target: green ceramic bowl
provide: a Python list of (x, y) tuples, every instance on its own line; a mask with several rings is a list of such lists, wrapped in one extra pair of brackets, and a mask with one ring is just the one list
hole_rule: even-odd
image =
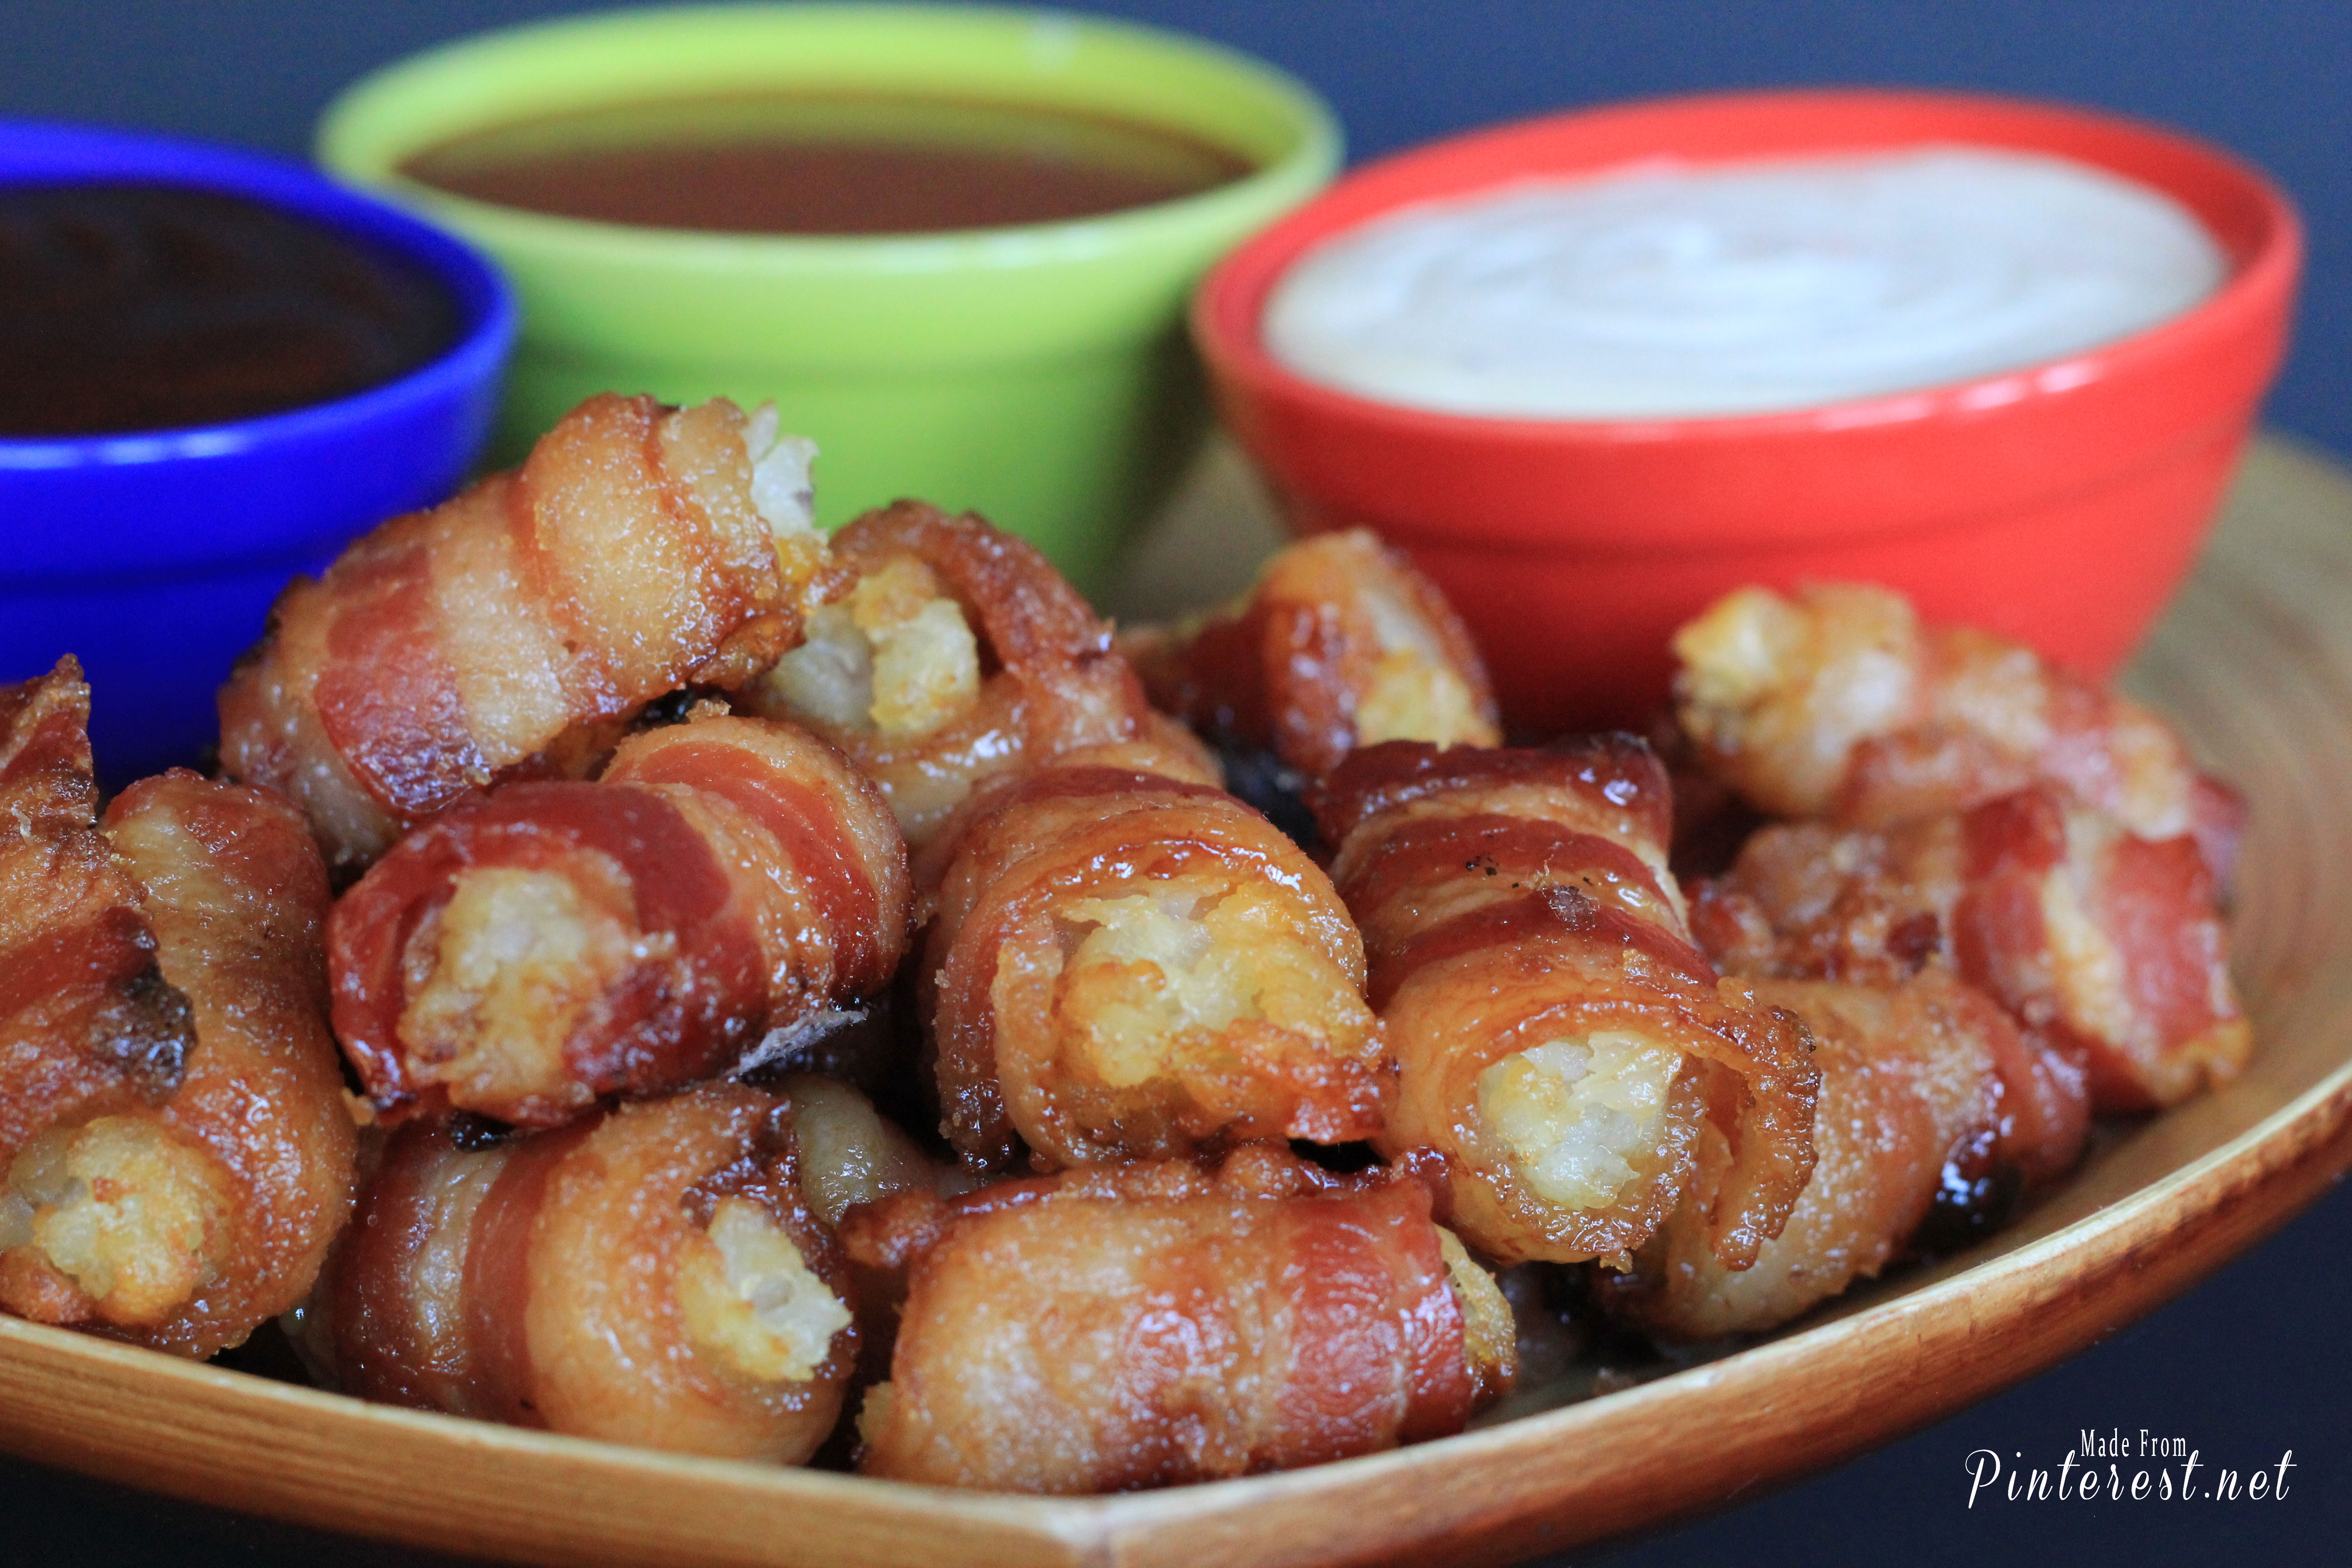
[[(335, 174), (408, 205), (482, 246), (508, 268), (525, 311), (498, 442), (509, 460), (582, 398), (600, 391), (648, 392), (676, 403), (724, 394), (748, 405), (773, 397), (786, 426), (819, 442), (819, 518), (829, 526), (902, 495), (975, 510), (1039, 542), (1081, 586), (1097, 585), (1127, 532), (1165, 492), (1206, 429), (1206, 404), (1181, 322), (1190, 290), (1223, 252), (1325, 184), (1339, 163), (1339, 133), (1328, 109), (1302, 83), (1248, 57), (1163, 31), (1063, 14), (960, 7), (792, 5), (628, 11), (491, 33), (418, 56), (362, 79), (331, 106), (319, 130), (318, 156)], [(795, 87), (927, 94), (1078, 110), (1168, 127), (1241, 153), (1256, 172), (1208, 192), (1094, 219), (920, 236), (862, 237), (749, 237), (618, 226), (550, 216), (452, 196), (398, 173), (407, 157), (460, 134), (555, 113), (657, 100)]]

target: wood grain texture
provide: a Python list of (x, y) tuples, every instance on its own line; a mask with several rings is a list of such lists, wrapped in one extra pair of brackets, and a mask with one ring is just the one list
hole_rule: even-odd
[[(358, 1403), (16, 1321), (0, 1321), (0, 1448), (194, 1500), (436, 1547), (540, 1562), (669, 1564), (1096, 1564), (1496, 1563), (1654, 1522), (1839, 1460), (2028, 1376), (2153, 1308), (2284, 1222), (2352, 1161), (2352, 827), (2338, 790), (2352, 772), (2352, 478), (2279, 443), (2255, 448), (2203, 566), (2143, 652), (2128, 684), (2179, 721), (2210, 763), (2247, 791), (2252, 809), (2233, 940), (2261, 1042), (2249, 1073), (2227, 1089), (2126, 1131), (2023, 1221), (1969, 1254), (1874, 1286), (1763, 1345), (1615, 1394), (1536, 1413), (1410, 1450), (1279, 1476), (1109, 1500), (1045, 1500), (952, 1493), (846, 1477), (672, 1458)], [(1273, 536), (1231, 466), (1210, 468), (1193, 503), (1139, 558), (1150, 587), (1114, 596), (1115, 607), (1144, 613), (1230, 591)]]

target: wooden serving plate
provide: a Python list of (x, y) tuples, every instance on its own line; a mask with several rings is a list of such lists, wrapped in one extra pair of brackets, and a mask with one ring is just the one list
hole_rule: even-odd
[[(1496, 1562), (1621, 1531), (1848, 1457), (2037, 1372), (2157, 1305), (2275, 1228), (2352, 1161), (2352, 823), (2336, 793), (2352, 773), (2352, 479), (2278, 443), (2255, 448), (2206, 560), (2131, 671), (2129, 685), (2180, 722), (2210, 763), (2249, 794), (2252, 813), (2232, 933), (2260, 1042), (2249, 1072), (2230, 1089), (2123, 1132), (2022, 1222), (1966, 1255), (1876, 1286), (1767, 1343), (1612, 1394), (1566, 1405), (1567, 1389), (1523, 1391), (1510, 1408), (1535, 1412), (1413, 1449), (1277, 1476), (1120, 1498), (1062, 1500), (956, 1493), (838, 1475), (688, 1459), (376, 1405), (0, 1319), (0, 1448), (182, 1497), (426, 1546), (551, 1563), (1017, 1565)], [(1235, 588), (1273, 533), (1228, 454), (1143, 550), (1117, 610), (1151, 614)]]

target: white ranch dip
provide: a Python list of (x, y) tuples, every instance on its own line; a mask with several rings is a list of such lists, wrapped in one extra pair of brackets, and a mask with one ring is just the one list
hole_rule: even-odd
[(1304, 377), (1374, 400), (1431, 410), (1495, 416), (1602, 418), (1710, 416), (1798, 409), (1958, 382), (2047, 362), (2131, 333), (2179, 312), (2217, 289), (2228, 268), (2216, 241), (2183, 206), (2152, 189), (2071, 160), (1983, 149), (1926, 147), (1887, 153), (1694, 167), (1656, 162), (1601, 177), (1517, 183), (1461, 200), (1416, 205), (1346, 232), (1308, 251), (1280, 280), (1263, 316), (1263, 337), (1276, 358)]

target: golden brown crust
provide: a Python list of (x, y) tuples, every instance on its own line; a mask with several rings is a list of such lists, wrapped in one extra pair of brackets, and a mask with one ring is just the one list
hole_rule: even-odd
[(1679, 891), (1664, 863), (1669, 816), (1663, 770), (1637, 739), (1602, 736), (1543, 751), (1496, 752), (1396, 743), (1357, 751), (1314, 797), (1339, 885), (1365, 931), (1372, 991), (1402, 1070), (1397, 1103), (1377, 1143), (1392, 1157), (1433, 1149), (1447, 1163), (1451, 1224), (1482, 1252), (1504, 1261), (1611, 1258), (1643, 1243), (1683, 1195), (1701, 1125), (1716, 1123), (1736, 1156), (1711, 1214), (1711, 1242), (1735, 1268), (1780, 1227), (1808, 1173), (1814, 1076), (1801, 1025), (1717, 977), (1688, 939)]
[(859, 1421), (866, 1473), (938, 1484), (1057, 1494), (1136, 1489), (1323, 1462), (1458, 1430), (1477, 1399), (1462, 1310), (1423, 1187), (1383, 1172), (1342, 1184), (1271, 1151), (1248, 1151), (1217, 1177), (1187, 1164), (1141, 1164), (1074, 1172), (1060, 1179), (1002, 1184), (950, 1203), (918, 1194), (850, 1215), (844, 1239), (853, 1255), (876, 1265), (912, 1262), (912, 1279), (888, 1383), (869, 1394)]
[(276, 795), (177, 771), (131, 785), (96, 826), (86, 733), (87, 693), (68, 662), (45, 682), (0, 699), (10, 741), (0, 751), (0, 780), (23, 836), (0, 848), (0, 885), (9, 938), (0, 984), (43, 987), (34, 1005), (0, 1005), (0, 1305), (47, 1321), (88, 1327), (165, 1351), (201, 1358), (236, 1342), (306, 1294), (351, 1206), (355, 1143), (332, 1040), (325, 1029), (321, 930), (328, 897), (323, 868), (299, 814)]
[(338, 1055), (326, 1024), (323, 931), (329, 903), (325, 870), (299, 812), (276, 794), (177, 771), (131, 785), (110, 805), (105, 830), (146, 886), (165, 973), (191, 1000), (198, 1043), (161, 1121), (217, 1159), (231, 1184), (235, 1234), (226, 1263), (172, 1320), (139, 1334), (142, 1342), (197, 1357), (242, 1341), (252, 1329), (306, 1296), (352, 1208), (356, 1147)]
[(1702, 888), (1694, 916), (1698, 937), (1726, 969), (1738, 973), (1893, 983), (1929, 968), (1955, 973), (1985, 990), (2060, 1055), (2088, 1067), (2092, 1100), (2100, 1110), (2134, 1110), (2172, 1103), (2236, 1075), (2252, 1047), (2251, 1032), (2229, 974), (2227, 942), (2207, 860), (2191, 835), (2153, 841), (2128, 832), (2118, 820), (2046, 784), (1884, 830), (1840, 829), (1819, 824), (1774, 825), (1753, 836), (1727, 876)]
[(1264, 819), (1217, 790), (1154, 775), (1097, 767), (1050, 767), (1003, 792), (965, 834), (944, 882), (922, 969), (922, 1005), (936, 1050), (945, 1132), (969, 1163), (996, 1168), (1012, 1159), (1018, 1137), (1044, 1170), (1097, 1160), (1167, 1155), (1257, 1138), (1300, 1137), (1328, 1144), (1369, 1137), (1379, 1125), (1391, 1075), (1377, 1023), (1362, 1000), (1363, 949), (1327, 877)]
[(754, 709), (811, 725), (882, 788), (918, 858), (949, 826), (973, 790), (989, 779), (1029, 771), (1072, 751), (1151, 740), (1152, 714), (1130, 669), (1111, 649), (1110, 629), (1033, 546), (971, 514), (952, 516), (918, 501), (901, 501), (859, 518), (833, 535), (828, 599), (839, 604), (887, 571), (904, 571), (922, 592), (953, 605), (961, 624), (950, 634), (968, 637), (976, 684), (902, 733), (877, 726), (865, 701), (853, 712), (815, 713), (780, 671), (744, 696)]
[(1226, 742), (1267, 750), (1307, 779), (1319, 778), (1354, 748), (1395, 739), (1495, 747), (1502, 740), (1491, 684), (1467, 628), (1441, 593), (1404, 555), (1366, 531), (1317, 536), (1289, 546), (1266, 563), (1249, 595), (1223, 609), (1171, 627), (1141, 627), (1121, 633), (1118, 647), (1135, 667), (1153, 703)]
[(362, 1198), (362, 1218), (321, 1285), (342, 1386), (367, 1397), (681, 1452), (798, 1464), (831, 1432), (856, 1353), (845, 1263), (798, 1188), (791, 1101), (740, 1085), (709, 1085), (667, 1100), (626, 1107), (593, 1121), (468, 1152), (451, 1144), (446, 1130), (418, 1124), (397, 1132)]
[(77, 662), (68, 655), (45, 678), (0, 689), (0, 1173), (33, 1137), (50, 1127), (118, 1110), (159, 1105), (176, 1089), (196, 1035), (187, 998), (163, 977), (143, 890), (129, 865), (97, 827), (98, 791), (87, 731), (89, 694)]
[(709, 716), (629, 738), (601, 782), (520, 783), (460, 804), (404, 839), (337, 903), (331, 933), (336, 1029), (383, 1118), (462, 1110), (527, 1126), (557, 1126), (606, 1094), (657, 1094), (731, 1066), (772, 1029), (791, 1028), (887, 986), (906, 948), (911, 903), (904, 846), (877, 792), (824, 743), (790, 726), (753, 718)]
[(753, 507), (744, 416), (723, 399), (676, 412), (646, 399), (603, 395), (579, 406), (544, 437), (519, 471), (491, 477), (437, 509), (393, 520), (352, 545), (317, 583), (298, 579), (278, 604), (268, 633), (221, 692), (223, 767), (233, 776), (278, 788), (301, 805), (337, 867), (363, 867), (400, 834), (470, 790), (516, 777), (575, 776), (593, 768), (638, 707), (690, 681), (740, 684), (794, 642), (823, 546), (780, 539)]
[(1769, 815), (1877, 829), (1972, 806), (2034, 786), (2053, 786), (2074, 803), (2109, 814), (2143, 839), (2193, 835), (2218, 880), (2227, 881), (2242, 819), (2235, 796), (2200, 773), (2177, 735), (2152, 711), (2043, 661), (2029, 648), (1970, 627), (1922, 626), (1908, 602), (1891, 590), (1862, 584), (1811, 584), (1786, 598), (1757, 587), (1737, 590), (1675, 634), (1677, 714), (1709, 771)]
[(2004, 1096), (2000, 1068), (2020, 1049), (2015, 1026), (1988, 998), (1944, 975), (1885, 986), (1835, 982), (1768, 981), (1757, 984), (1759, 999), (1803, 1016), (1816, 1042), (1822, 1087), (1815, 1131), (1818, 1162), (1786, 1226), (1745, 1271), (1727, 1269), (1708, 1247), (1703, 1205), (1727, 1156), (1707, 1134), (1692, 1197), (1638, 1255), (1632, 1274), (1601, 1281), (1601, 1298), (1613, 1310), (1664, 1339), (1698, 1341), (1772, 1328), (1879, 1271), (1906, 1251), (1939, 1201), (2003, 1184), (1990, 1159), (2000, 1133)]

